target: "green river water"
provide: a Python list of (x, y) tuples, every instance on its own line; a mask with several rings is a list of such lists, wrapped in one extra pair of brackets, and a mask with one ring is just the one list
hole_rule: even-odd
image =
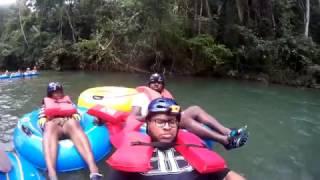
[[(239, 127), (247, 124), (250, 134), (249, 141), (247, 145), (239, 149), (227, 151), (220, 145), (215, 145), (215, 150), (221, 154), (227, 161), (230, 168), (244, 175), (247, 179), (260, 180), (285, 180), (315, 180), (320, 179), (320, 156), (316, 153), (320, 152), (320, 142), (317, 138), (320, 134), (320, 91), (311, 89), (300, 89), (275, 85), (267, 85), (259, 83), (192, 77), (167, 77), (167, 88), (171, 91), (182, 106), (197, 105), (201, 106), (225, 125), (229, 127)], [(133, 87), (145, 83), (146, 75), (119, 73), (52, 72), (43, 72), (39, 77), (31, 79), (20, 79), (9, 81), (0, 80), (0, 143), (8, 150), (12, 145), (12, 135), (18, 118), (38, 107), (46, 91), (46, 86), (49, 81), (60, 81), (64, 86), (66, 94), (68, 94), (76, 101), (79, 94), (87, 88), (99, 86), (120, 86)], [(89, 174), (87, 170), (60, 174), (61, 179), (88, 179)], [(106, 173), (104, 161), (100, 161), (99, 166), (102, 173)]]

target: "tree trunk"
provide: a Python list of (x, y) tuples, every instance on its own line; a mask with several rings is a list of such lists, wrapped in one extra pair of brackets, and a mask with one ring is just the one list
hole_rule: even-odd
[(194, 34), (196, 34), (197, 28), (197, 24), (198, 20), (197, 22), (198, 14), (198, 0), (194, 0), (194, 13), (193, 26), (193, 30)]
[(206, 4), (207, 12), (208, 16), (210, 19), (211, 21), (212, 19), (212, 15), (210, 7), (208, 0), (205, 0)]
[(64, 44), (63, 43), (63, 31), (62, 33), (63, 25), (63, 7), (61, 7), (60, 10), (60, 21), (59, 19), (60, 23), (59, 21), (60, 25), (60, 45)]
[(241, 0), (236, 0), (236, 5), (238, 14), (238, 18), (239, 18), (241, 24), (243, 21), (243, 11), (241, 5)]
[(225, 5), (227, 2), (227, 0), (224, 0), (223, 2), (218, 5), (217, 11), (217, 15), (220, 16), (222, 14), (222, 10)]
[(65, 10), (68, 20), (68, 22), (72, 32), (71, 31), (72, 35), (73, 41), (75, 44), (76, 41), (74, 28), (72, 24), (70, 16), (67, 9), (65, 8), (63, 9)]
[(198, 34), (202, 33), (201, 32), (201, 20), (203, 8), (203, 0), (200, 0), (201, 4), (200, 2), (200, 10), (198, 20)]
[(309, 30), (310, 14), (310, 0), (306, 0), (306, 4), (305, 8), (306, 6), (305, 21), (305, 29), (304, 34), (306, 38), (307, 38), (309, 34)]
[(276, 30), (276, 24), (274, 14), (272, 11), (272, 25), (274, 33)]
[(19, 21), (22, 35), (23, 35), (25, 43), (26, 43), (27, 47), (29, 46), (26, 36), (24, 30), (22, 23), (21, 14), (21, 2), (18, 0), (17, 1), (18, 9), (19, 17)]

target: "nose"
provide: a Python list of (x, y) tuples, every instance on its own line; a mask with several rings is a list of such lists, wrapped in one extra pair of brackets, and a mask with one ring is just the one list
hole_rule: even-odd
[(171, 125), (170, 127), (169, 122), (165, 122), (164, 126), (162, 126), (164, 127), (162, 128), (167, 130), (171, 129)]

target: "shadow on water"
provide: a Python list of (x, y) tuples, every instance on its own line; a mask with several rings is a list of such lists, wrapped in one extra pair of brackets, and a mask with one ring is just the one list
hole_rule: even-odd
[[(173, 93), (180, 104), (184, 107), (191, 105), (199, 105), (212, 114), (224, 124), (229, 127), (239, 127), (247, 124), (250, 132), (249, 142), (245, 147), (227, 152), (219, 144), (214, 148), (225, 157), (230, 168), (241, 173), (249, 179), (304, 180), (316, 180), (320, 175), (318, 170), (320, 159), (316, 154), (320, 151), (320, 145), (318, 138), (320, 131), (320, 91), (309, 89), (299, 89), (275, 85), (267, 86), (263, 84), (243, 81), (220, 80), (208, 78), (188, 77), (167, 77), (168, 81), (167, 86)], [(98, 86), (122, 86), (133, 87), (145, 83), (146, 76), (133, 74), (115, 73), (56, 72), (44, 72), (39, 78), (9, 81), (0, 81), (0, 142), (7, 147), (11, 146), (13, 129), (19, 117), (39, 106), (42, 98), (45, 94), (46, 86), (49, 81), (59, 81), (63, 83), (66, 92), (76, 101), (79, 94), (87, 88)], [(88, 170), (69, 173), (60, 174), (61, 179), (88, 179)], [(103, 173), (107, 173), (104, 161), (100, 161), (99, 166)]]

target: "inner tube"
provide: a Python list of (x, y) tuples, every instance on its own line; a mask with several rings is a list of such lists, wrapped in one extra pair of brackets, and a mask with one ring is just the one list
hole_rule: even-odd
[(10, 75), (10, 78), (22, 78), (24, 76), (23, 73), (14, 73)]
[(0, 75), (0, 79), (7, 79), (11, 77), (8, 75)]
[(22, 73), (18, 74), (14, 73), (10, 75), (0, 75), (0, 79), (2, 80), (9, 79), (14, 79), (23, 78), (32, 77), (39, 76), (39, 73), (37, 72), (33, 72), (31, 73)]
[(23, 76), (26, 77), (32, 77), (40, 75), (39, 74), (39, 72), (32, 72), (28, 73), (24, 73)]
[[(46, 169), (46, 167), (42, 145), (42, 131), (38, 123), (38, 119), (39, 109), (27, 114), (22, 117), (18, 122), (14, 132), (14, 145), (18, 153), (38, 168), (42, 169)], [(80, 123), (84, 131), (88, 138), (95, 160), (95, 161), (99, 161), (111, 151), (111, 145), (109, 139), (109, 133), (106, 127), (96, 124), (95, 118), (86, 113), (87, 109), (83, 108), (78, 108), (78, 112), (81, 116)], [(63, 140), (59, 140), (58, 155), (57, 153), (56, 167), (57, 171), (62, 172), (70, 171), (74, 170), (81, 169), (87, 166), (85, 162), (77, 151), (75, 146), (70, 139), (65, 139)]]
[(87, 108), (89, 109), (94, 106), (98, 104), (107, 107), (114, 109), (119, 111), (128, 112), (131, 110), (131, 104), (133, 96), (137, 94), (138, 93), (135, 89), (131, 88), (120, 87), (110, 86), (106, 86), (104, 87), (97, 87), (88, 89), (81, 93), (78, 99), (78, 106)]
[(42, 174), (38, 173), (40, 172), (26, 160), (25, 159), (14, 152), (6, 152), (6, 154), (8, 157), (12, 165), (11, 168), (11, 170), (7, 173), (0, 172), (0, 179), (3, 180), (11, 180), (9, 179), (18, 180), (31, 180), (29, 179), (36, 180), (45, 180), (45, 179)]

